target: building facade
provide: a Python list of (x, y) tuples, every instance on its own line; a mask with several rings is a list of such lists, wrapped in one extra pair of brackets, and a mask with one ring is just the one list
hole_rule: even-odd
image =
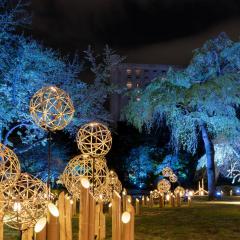
[[(125, 93), (129, 90), (138, 89), (139, 87), (139, 90), (144, 87), (151, 82), (158, 76), (165, 76), (170, 66), (175, 69), (180, 69), (179, 67), (167, 65), (155, 64), (132, 64), (124, 63), (114, 67), (111, 71), (111, 82), (115, 85), (122, 89), (122, 93), (115, 93), (111, 96), (110, 105), (110, 110), (113, 120), (115, 123), (121, 120), (121, 111), (128, 102), (128, 98)], [(135, 100), (140, 100), (140, 97), (138, 98)]]

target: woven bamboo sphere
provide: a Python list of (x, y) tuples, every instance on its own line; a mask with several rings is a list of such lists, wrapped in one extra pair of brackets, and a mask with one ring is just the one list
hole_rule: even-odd
[[(98, 157), (97, 159), (85, 154), (83, 154), (75, 157), (71, 160), (70, 161), (66, 167), (61, 177), (61, 179), (63, 183), (67, 189), (72, 195), (78, 199), (80, 198), (80, 189), (79, 187), (81, 178), (86, 177), (87, 177), (90, 182), (90, 191), (97, 195), (100, 192), (96, 192), (106, 183), (106, 179), (108, 172), (108, 168), (106, 162), (106, 160), (102, 157)], [(93, 190), (94, 187), (94, 191)]]
[(119, 193), (121, 193), (122, 189), (122, 184), (120, 180), (118, 179), (117, 183), (113, 186), (114, 190)]
[(103, 156), (104, 156), (108, 153), (111, 148), (112, 142), (112, 138), (111, 133), (108, 128), (104, 125), (100, 123), (96, 122), (93, 122), (86, 124), (79, 129), (76, 140), (77, 140), (78, 147), (83, 154), (88, 154), (94, 157)]
[(70, 122), (74, 114), (74, 107), (72, 102), (68, 94), (64, 91), (54, 86), (49, 86), (41, 89), (35, 93), (30, 102), (30, 112), (36, 124), (46, 130), (52, 131), (61, 130), (67, 126)]
[(108, 172), (107, 179), (107, 183), (110, 185), (116, 185), (118, 181), (118, 176), (115, 171), (111, 170)]
[(178, 177), (174, 174), (170, 175), (169, 178), (170, 182), (174, 183), (178, 181)]
[(160, 197), (160, 193), (156, 188), (154, 191), (153, 190), (151, 194), (154, 199), (156, 199)]
[(159, 181), (157, 185), (157, 189), (158, 189), (160, 193), (167, 193), (169, 191), (171, 187), (171, 183), (166, 179), (163, 179)]
[(2, 192), (6, 191), (6, 189), (16, 183), (20, 175), (21, 170), (19, 161), (17, 157), (13, 151), (1, 143), (0, 144), (0, 192)]
[(164, 169), (163, 167), (162, 174), (164, 177), (170, 177), (173, 173), (172, 169), (169, 167), (165, 167)]
[(112, 191), (109, 185), (105, 184), (103, 186), (95, 190), (94, 194), (96, 202), (97, 201), (101, 201), (105, 203), (107, 203), (111, 201), (112, 197)]
[(48, 189), (45, 183), (38, 179), (26, 173), (22, 173), (19, 178), (15, 185), (11, 187), (6, 191), (4, 192), (4, 196), (6, 203), (5, 213), (4, 218), (4, 223), (10, 227), (16, 229), (20, 230), (24, 230), (34, 226), (38, 220), (46, 214), (48, 202), (47, 197), (48, 199)]
[(180, 194), (180, 196), (184, 196), (185, 192), (185, 189), (183, 187), (179, 186), (175, 188), (174, 193), (175, 195)]

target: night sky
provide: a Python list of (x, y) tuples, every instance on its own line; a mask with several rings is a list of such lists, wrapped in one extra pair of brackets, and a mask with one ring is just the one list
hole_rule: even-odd
[(64, 53), (77, 51), (82, 52), (90, 44), (99, 50), (103, 45), (108, 44), (120, 54), (128, 57), (126, 62), (143, 63), (152, 63), (186, 65), (189, 61), (192, 54), (192, 50), (200, 46), (208, 39), (215, 36), (224, 31), (234, 40), (238, 40), (240, 29), (240, 0), (32, 0), (33, 20), (32, 33), (34, 37), (40, 40), (46, 45), (58, 49)]

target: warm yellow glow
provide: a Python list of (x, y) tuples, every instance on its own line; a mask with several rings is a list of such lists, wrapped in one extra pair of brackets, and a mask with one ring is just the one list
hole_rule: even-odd
[(168, 193), (166, 196), (166, 201), (169, 201), (170, 199), (170, 195)]
[(127, 224), (127, 222), (128, 224), (131, 218), (131, 216), (129, 212), (125, 211), (122, 215), (121, 219), (123, 223)]
[(55, 207), (57, 206), (52, 203), (49, 203), (48, 205), (48, 209), (52, 216), (53, 215), (55, 217), (59, 217), (59, 211), (57, 207)]
[(72, 206), (74, 202), (71, 198), (70, 203)]
[(34, 228), (35, 233), (38, 233), (42, 231), (46, 225), (47, 221), (46, 217), (42, 217), (44, 218), (40, 218), (37, 222)]
[(90, 187), (90, 183), (88, 179), (86, 178), (82, 178), (81, 181), (82, 186), (87, 189)]
[(108, 207), (111, 208), (112, 207), (112, 203), (109, 203)]
[(13, 206), (13, 211), (15, 212), (19, 212), (17, 213), (21, 212), (22, 206), (21, 208), (21, 203), (19, 202), (15, 202)]

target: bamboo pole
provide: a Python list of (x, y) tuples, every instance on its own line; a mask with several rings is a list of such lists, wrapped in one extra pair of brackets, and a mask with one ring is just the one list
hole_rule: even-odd
[(89, 190), (90, 184), (88, 179), (84, 178), (82, 178), (80, 182), (80, 204), (79, 223), (79, 240), (90, 240), (89, 237)]
[(59, 208), (59, 216), (60, 232), (60, 240), (67, 240), (66, 237), (66, 232), (65, 215), (65, 196), (64, 192), (61, 192), (59, 196), (58, 204)]
[(163, 208), (164, 204), (164, 201), (163, 196), (164, 195), (160, 194), (159, 199), (159, 207), (162, 208)]
[(177, 193), (176, 199), (177, 201), (177, 207), (181, 207), (181, 200), (180, 193)]
[(134, 217), (135, 213), (134, 208), (131, 203), (127, 203), (127, 211), (125, 211), (122, 215), (122, 219), (121, 217), (122, 223), (122, 240), (134, 240)]
[(131, 215), (130, 224), (130, 240), (134, 240), (134, 234), (135, 236), (134, 232), (135, 218), (135, 211), (133, 206), (131, 205), (133, 204), (128, 204), (127, 206), (127, 210), (129, 211)]
[(173, 193), (171, 193), (170, 197), (171, 207), (175, 207), (175, 197)]
[(47, 221), (46, 217), (42, 217), (44, 218), (39, 219), (34, 228), (35, 236), (35, 240), (46, 240), (47, 235), (46, 234), (46, 227)]
[(122, 210), (125, 211), (126, 209), (127, 195), (127, 193), (125, 189), (124, 189), (122, 193)]
[(57, 207), (52, 203), (49, 203), (48, 206), (48, 215), (47, 232), (47, 239), (50, 240), (59, 240), (60, 238), (60, 232), (59, 215), (59, 211)]
[(105, 229), (106, 231), (105, 222), (105, 216), (103, 212), (103, 204), (104, 203), (100, 202), (100, 206), (99, 219), (99, 240), (101, 240), (105, 239), (106, 234)]
[(32, 240), (33, 238), (33, 228), (29, 228), (25, 230), (22, 232), (22, 235), (21, 240)]
[(65, 200), (65, 226), (66, 232), (65, 236), (66, 240), (72, 240), (72, 207), (70, 197), (67, 197)]
[(188, 196), (188, 206), (190, 207), (191, 206), (191, 202), (192, 202), (191, 196)]
[(111, 217), (112, 215), (112, 203), (111, 201), (108, 205), (108, 213)]
[(95, 238), (95, 223), (94, 219), (97, 217), (95, 216), (96, 210), (96, 202), (92, 194), (89, 194), (89, 230), (88, 237), (89, 235), (89, 240), (94, 240)]
[(100, 205), (101, 204), (97, 203), (95, 209), (95, 222), (94, 220), (95, 224), (95, 233), (96, 239), (99, 239), (99, 234), (100, 236), (99, 232), (100, 224)]
[(73, 206), (72, 207), (73, 211), (73, 215), (74, 217), (77, 213), (77, 201), (75, 197), (73, 197)]
[(121, 235), (121, 198), (119, 194), (118, 194), (115, 190), (113, 194), (112, 207), (112, 240), (122, 240)]
[(140, 205), (139, 200), (137, 197), (135, 203), (135, 207), (136, 211), (135, 209), (136, 215), (140, 215)]

